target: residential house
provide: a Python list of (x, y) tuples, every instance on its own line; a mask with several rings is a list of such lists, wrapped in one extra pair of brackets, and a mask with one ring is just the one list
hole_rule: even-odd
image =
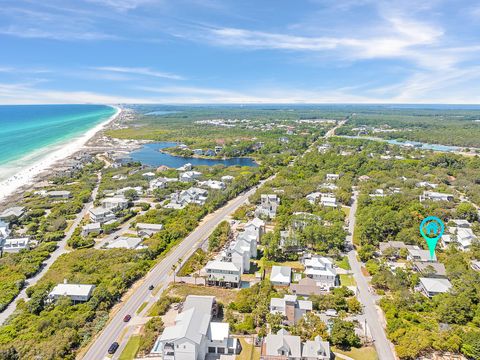
[(258, 241), (265, 232), (265, 222), (259, 218), (255, 217), (255, 218), (247, 223), (244, 227), (245, 231), (249, 231), (254, 232), (257, 236)]
[(193, 204), (204, 205), (207, 199), (208, 194), (207, 190), (195, 187), (193, 187), (186, 190), (183, 190), (179, 192), (176, 192), (170, 195), (170, 203), (164, 206), (167, 208), (181, 209), (189, 204)]
[(408, 253), (407, 258), (407, 260), (411, 261), (428, 262), (436, 262), (437, 260), (435, 254), (432, 258), (429, 250), (424, 250), (420, 248), (417, 246), (412, 246), (408, 248), (407, 249)]
[(291, 281), (291, 267), (285, 266), (272, 266), (270, 277), (270, 282), (274, 285), (282, 286), (286, 286), (290, 285)]
[(312, 295), (320, 295), (325, 294), (326, 289), (319, 286), (317, 286), (317, 282), (313, 279), (308, 277), (306, 277), (299, 280), (298, 283), (292, 283), (290, 286), (290, 291), (294, 294), (299, 296), (308, 297)]
[(193, 154), (198, 155), (203, 155), (203, 149), (194, 149), (192, 150)]
[(218, 154), (222, 151), (223, 147), (221, 146), (217, 146), (219, 145), (215, 146), (214, 150), (216, 155), (217, 154)]
[(151, 351), (151, 356), (159, 356), (164, 360), (202, 360), (206, 358), (207, 354), (219, 354), (231, 355), (238, 354), (241, 349), (240, 343), (237, 339), (230, 336), (228, 323), (212, 322), (212, 315), (215, 311), (216, 303), (214, 296), (201, 296), (189, 295), (186, 299), (181, 312), (177, 315), (174, 325), (166, 327), (161, 335), (156, 341)]
[(336, 197), (330, 194), (322, 194), (320, 201), (320, 203), (322, 206), (329, 207), (337, 207)]
[(270, 303), (270, 313), (274, 314), (278, 313), (284, 316), (286, 319), (284, 323), (287, 325), (293, 325), (297, 323), (308, 312), (312, 312), (312, 302), (305, 300), (298, 300), (297, 295), (285, 295), (284, 298), (271, 298)]
[(19, 219), (23, 216), (25, 212), (25, 208), (20, 206), (15, 206), (17, 207), (11, 207), (4, 210), (0, 215), (0, 220), (7, 221), (13, 218)]
[(112, 179), (115, 180), (126, 180), (127, 178), (127, 176), (123, 174), (117, 174), (113, 176), (112, 175)]
[(234, 176), (228, 175), (226, 175), (221, 177), (221, 181), (225, 183), (229, 183), (233, 181), (234, 180)]
[(142, 237), (151, 236), (156, 233), (163, 229), (163, 225), (161, 224), (138, 223), (137, 223), (136, 225), (137, 233), (138, 235)]
[(100, 199), (101, 206), (105, 209), (111, 210), (113, 212), (121, 210), (128, 208), (129, 201), (126, 199), (122, 197), (109, 197), (101, 200)]
[(471, 266), (473, 270), (478, 271), (480, 271), (480, 260), (472, 260), (471, 262)]
[(306, 276), (316, 281), (317, 285), (322, 289), (327, 290), (338, 285), (339, 281), (333, 263), (332, 259), (316, 255), (308, 254), (302, 258), (302, 262), (305, 267), (305, 271), (304, 272)]
[(471, 246), (473, 241), (477, 240), (477, 236), (475, 235), (470, 227), (471, 225), (467, 220), (455, 219), (450, 221), (457, 226), (448, 227), (448, 234), (444, 234), (441, 238), (442, 247), (446, 247), (453, 242), (457, 247), (463, 251), (468, 250)]
[(273, 218), (275, 217), (277, 209), (280, 204), (280, 198), (275, 194), (262, 194), (261, 197), (261, 202), (260, 204), (255, 211), (255, 215), (259, 217), (264, 216), (264, 217)]
[(93, 222), (95, 223), (90, 223), (83, 226), (82, 228), (81, 235), (85, 237), (91, 233), (98, 233), (98, 234), (102, 232), (101, 225), (101, 223), (99, 222)]
[(98, 223), (103, 224), (112, 220), (116, 220), (116, 217), (111, 210), (100, 207), (94, 207), (96, 208), (91, 208), (89, 211), (89, 216), (91, 221), (95, 223)]
[(307, 195), (306, 198), (309, 202), (309, 203), (313, 205), (322, 197), (322, 193), (320, 192), (314, 192)]
[(417, 183), (416, 182), (416, 187), (419, 187), (430, 188), (434, 189), (438, 187), (438, 184), (432, 183), (425, 181), (421, 181)]
[(142, 173), (142, 177), (143, 177), (148, 180), (151, 180), (155, 178), (156, 174), (153, 172), (147, 172), (143, 174)]
[(141, 244), (143, 240), (141, 238), (137, 237), (131, 237), (121, 236), (111, 242), (107, 245), (104, 247), (107, 249), (119, 248), (128, 249), (134, 249), (136, 250), (141, 249), (146, 247), (141, 245)]
[(439, 201), (453, 201), (454, 197), (452, 194), (441, 193), (437, 192), (429, 191), (425, 191), (422, 193), (424, 194), (419, 196), (419, 200), (422, 202), (426, 200)]
[(436, 295), (447, 292), (451, 289), (452, 285), (448, 279), (442, 278), (427, 278), (421, 277), (420, 279), (419, 290), (426, 296), (430, 298)]
[(206, 281), (207, 285), (214, 286), (218, 286), (230, 288), (237, 288), (240, 286), (242, 270), (233, 262), (229, 261), (231, 262), (217, 260), (213, 260), (208, 262), (204, 269), (206, 274)]
[(122, 197), (124, 196), (126, 192), (131, 190), (135, 191), (136, 195), (139, 196), (143, 194), (143, 188), (140, 186), (136, 186), (138, 187), (125, 187), (116, 191), (114, 195), (118, 195)]
[(331, 355), (330, 346), (328, 342), (322, 340), (320, 336), (315, 337), (315, 339), (302, 343), (300, 336), (294, 336), (289, 334), (285, 329), (281, 329), (275, 334), (268, 334), (263, 342), (262, 346), (260, 360), (331, 360)]
[(203, 187), (207, 187), (211, 189), (218, 190), (223, 190), (226, 188), (225, 183), (221, 182), (222, 181), (210, 180), (206, 180), (208, 181), (203, 181), (198, 183), (198, 185)]
[(179, 171), (183, 172), (192, 170), (192, 168), (193, 168), (191, 163), (187, 163), (182, 166), (176, 169), (178, 171)]
[(50, 191), (46, 193), (46, 196), (53, 199), (60, 199), (60, 200), (64, 199), (68, 199), (71, 197), (71, 193), (70, 191), (66, 191), (60, 190), (58, 191)]
[(16, 253), (22, 250), (28, 250), (31, 248), (31, 244), (32, 242), (29, 237), (23, 237), (21, 238), (11, 238), (1, 239), (0, 242), (0, 250), (7, 253)]
[(52, 301), (58, 300), (59, 298), (64, 296), (68, 297), (75, 303), (85, 302), (89, 300), (92, 295), (95, 285), (77, 284), (68, 284), (66, 281), (62, 284), (56, 285), (48, 295), (48, 298)]
[(445, 266), (441, 263), (437, 262), (428, 262), (414, 261), (412, 265), (414, 271), (415, 271), (419, 273), (424, 277), (431, 278), (441, 277), (445, 277), (446, 279), (446, 270)]
[(327, 173), (326, 176), (326, 180), (329, 181), (335, 181), (339, 179), (340, 177), (340, 175), (339, 174), (335, 174)]
[(200, 172), (196, 171), (188, 171), (181, 173), (179, 176), (179, 180), (182, 182), (192, 182), (199, 178), (202, 174)]

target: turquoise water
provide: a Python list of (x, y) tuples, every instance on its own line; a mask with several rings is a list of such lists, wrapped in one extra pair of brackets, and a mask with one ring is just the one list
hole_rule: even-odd
[(60, 144), (81, 135), (90, 129), (105, 121), (115, 113), (115, 109), (109, 106), (101, 105), (7, 105), (0, 107), (0, 165), (12, 164), (21, 159), (52, 146)]

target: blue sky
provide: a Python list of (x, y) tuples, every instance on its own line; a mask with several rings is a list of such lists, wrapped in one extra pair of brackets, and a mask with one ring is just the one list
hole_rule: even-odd
[(58, 0), (0, 0), (0, 104), (29, 103), (259, 103), (480, 103), (480, 5), (479, 1), (405, 0), (401, 1), (363, 0)]

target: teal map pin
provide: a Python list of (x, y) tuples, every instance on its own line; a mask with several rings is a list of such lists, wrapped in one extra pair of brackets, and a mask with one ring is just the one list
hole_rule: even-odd
[(421, 222), (420, 227), (420, 232), (422, 236), (426, 241), (430, 252), (430, 256), (431, 260), (435, 260), (435, 249), (439, 239), (441, 238), (444, 232), (445, 228), (443, 221), (437, 217), (433, 216), (428, 216)]

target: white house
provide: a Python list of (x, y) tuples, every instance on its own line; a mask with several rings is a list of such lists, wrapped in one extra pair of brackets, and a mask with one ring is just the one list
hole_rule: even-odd
[(24, 215), (25, 211), (25, 209), (24, 207), (16, 206), (17, 207), (13, 207), (5, 209), (0, 215), (0, 220), (7, 220), (11, 218), (20, 218)]
[(118, 238), (109, 243), (105, 248), (110, 249), (116, 248), (131, 249), (140, 249), (145, 247), (140, 244), (142, 243), (142, 239), (138, 237), (128, 237), (122, 236)]
[(130, 187), (125, 187), (120, 189), (115, 192), (115, 195), (120, 195), (122, 198), (127, 191), (131, 190), (135, 191), (136, 195), (139, 196), (142, 194), (143, 194), (143, 189), (141, 186), (133, 187), (132, 187), (128, 186)]
[(2, 240), (0, 240), (0, 250), (1, 248), (4, 252), (11, 253), (15, 253), (25, 249), (30, 249), (31, 241), (28, 237), (25, 237), (21, 238), (11, 238), (3, 239), (3, 246), (2, 244)]
[(427, 278), (421, 277), (420, 279), (419, 290), (426, 296), (430, 298), (438, 294), (445, 293), (451, 289), (452, 285), (448, 279), (442, 278)]
[(91, 233), (101, 233), (102, 229), (101, 228), (101, 223), (99, 222), (93, 222), (95, 223), (90, 223), (83, 226), (82, 229), (81, 235), (83, 236), (87, 236), (88, 235)]
[(329, 181), (335, 181), (339, 179), (340, 177), (340, 175), (338, 174), (327, 173), (326, 176), (326, 180)]
[(265, 230), (265, 222), (259, 218), (255, 217), (255, 218), (247, 223), (244, 227), (245, 231), (251, 231), (257, 234), (257, 240), (260, 240), (261, 236), (264, 234)]
[(327, 290), (338, 285), (338, 278), (332, 260), (328, 258), (315, 255), (307, 254), (302, 260), (303, 265), (306, 267), (304, 272), (306, 276), (316, 281), (317, 285), (323, 289)]
[(181, 173), (179, 176), (179, 180), (183, 182), (192, 182), (197, 179), (202, 175), (200, 172), (196, 171), (188, 171)]
[(116, 219), (115, 215), (113, 214), (111, 210), (100, 207), (94, 207), (96, 208), (91, 208), (89, 211), (90, 220), (95, 223), (99, 223), (102, 224), (112, 220)]
[(286, 286), (290, 285), (291, 279), (291, 267), (285, 266), (272, 266), (271, 274), (270, 276), (270, 280), (273, 285)]
[(274, 218), (276, 214), (277, 209), (280, 204), (280, 198), (275, 194), (262, 194), (261, 197), (261, 202), (260, 204), (255, 211), (255, 215), (259, 217), (264, 216), (270, 218)]
[(156, 174), (153, 172), (147, 172), (143, 174), (142, 173), (142, 177), (143, 177), (148, 180), (151, 180), (155, 178)]
[(299, 321), (306, 313), (312, 311), (313, 306), (311, 301), (305, 300), (298, 300), (297, 295), (285, 295), (284, 298), (271, 298), (270, 303), (270, 313), (274, 314), (277, 313), (282, 314), (286, 319), (285, 324), (289, 325), (293, 325)]
[(189, 204), (193, 204), (204, 205), (207, 199), (208, 194), (207, 190), (195, 187), (194, 187), (171, 194), (170, 197), (170, 203), (164, 206), (167, 208), (181, 209)]
[(322, 194), (321, 192), (314, 192), (307, 195), (306, 198), (309, 202), (309, 203), (313, 205), (321, 198)]
[(275, 334), (270, 333), (266, 337), (262, 346), (260, 360), (331, 360), (331, 355), (330, 346), (328, 342), (322, 340), (320, 336), (315, 337), (315, 339), (302, 343), (300, 336), (294, 336), (289, 334), (285, 329), (281, 329)]
[(228, 175), (223, 176), (221, 177), (221, 181), (227, 183), (232, 182), (234, 180), (234, 176)]
[(206, 281), (207, 285), (214, 286), (229, 287), (238, 288), (241, 281), (241, 275), (242, 271), (235, 263), (231, 262), (217, 260), (213, 260), (208, 262), (204, 269), (207, 276)]
[(192, 170), (192, 165), (191, 163), (187, 163), (182, 166), (176, 169), (177, 171), (181, 171), (183, 172)]
[(416, 187), (419, 187), (430, 188), (434, 189), (438, 187), (438, 184), (432, 183), (425, 181), (421, 181), (417, 183), (416, 182)]
[(452, 194), (441, 193), (437, 192), (429, 191), (425, 191), (422, 193), (424, 194), (419, 196), (419, 200), (422, 202), (426, 200), (439, 201), (453, 201), (454, 197)]
[(85, 302), (89, 300), (92, 295), (93, 291), (95, 287), (94, 285), (76, 284), (70, 284), (66, 283), (56, 285), (49, 294), (48, 297), (52, 302), (64, 296), (69, 297), (74, 303)]
[(213, 309), (217, 307), (214, 296), (200, 296), (188, 295), (183, 306), (182, 312), (177, 315), (174, 325), (166, 327), (161, 335), (156, 341), (151, 351), (151, 355), (155, 356), (159, 356), (164, 360), (203, 360), (209, 354), (228, 354), (233, 355), (239, 353), (241, 348), (238, 340), (229, 336), (229, 325), (225, 323), (211, 322)]
[(108, 197), (110, 198), (105, 198), (100, 201), (101, 204), (104, 209), (107, 209), (112, 211), (116, 211), (126, 209), (128, 206), (129, 201), (126, 199), (122, 197)]
[(161, 224), (138, 223), (137, 223), (136, 225), (137, 233), (140, 236), (150, 236), (158, 232), (163, 229), (163, 225)]
[(431, 259), (430, 251), (421, 249), (417, 246), (412, 246), (407, 248), (408, 253), (407, 258), (407, 260), (411, 261), (430, 262), (436, 262), (437, 260), (435, 255)]
[(320, 203), (322, 206), (331, 207), (337, 207), (337, 204), (335, 196), (331, 195), (325, 195), (325, 194), (321, 196)]
[(443, 235), (441, 239), (442, 245), (443, 247), (447, 247), (451, 243), (455, 243), (460, 250), (465, 251), (469, 249), (473, 241), (477, 240), (477, 236), (475, 235), (470, 227), (472, 225), (466, 220), (459, 219), (455, 219), (450, 221), (457, 225), (455, 226), (448, 227), (448, 234)]
[(46, 193), (46, 196), (53, 199), (67, 199), (71, 197), (71, 193), (70, 191), (66, 191), (61, 190), (57, 191), (50, 191)]
[(207, 187), (211, 189), (218, 190), (223, 190), (226, 188), (225, 183), (215, 180), (210, 180), (199, 182), (198, 185), (203, 187)]

